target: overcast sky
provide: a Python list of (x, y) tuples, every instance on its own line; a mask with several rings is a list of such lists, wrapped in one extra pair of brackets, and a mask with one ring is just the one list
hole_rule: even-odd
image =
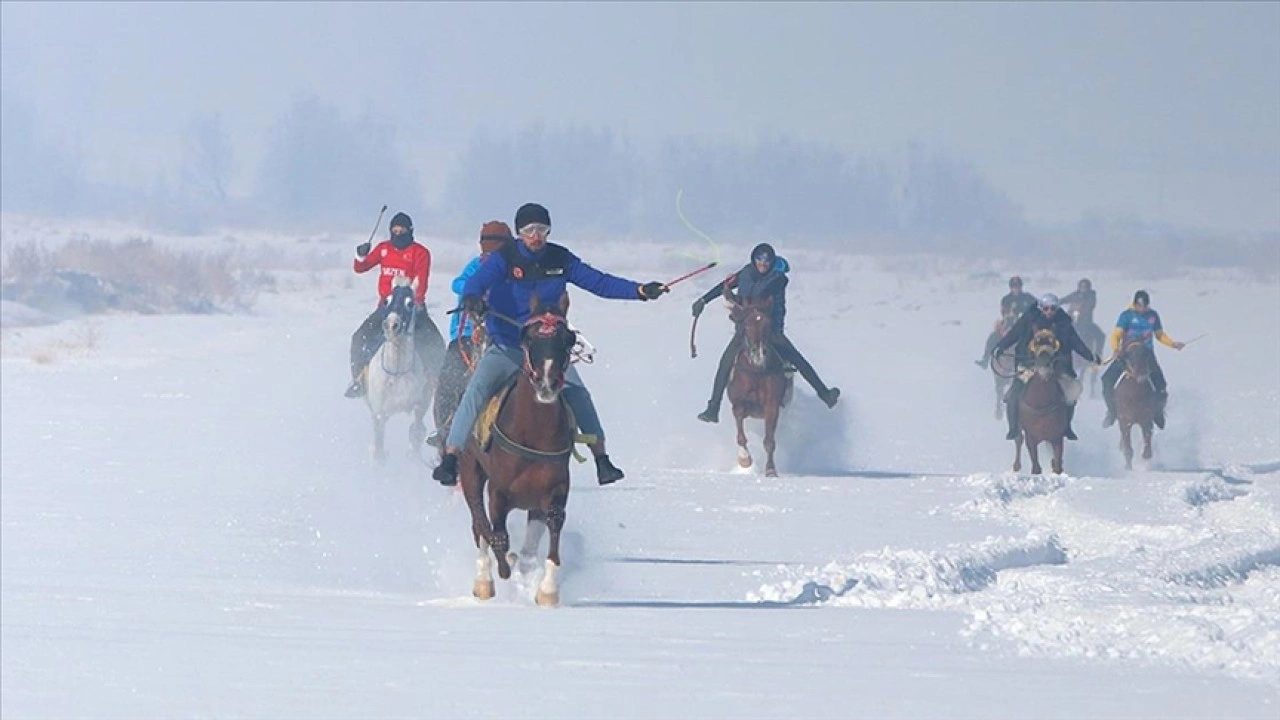
[(198, 113), (222, 112), (241, 160), (238, 181), (248, 184), (266, 132), (295, 97), (312, 94), (350, 113), (370, 111), (394, 122), (433, 199), (441, 192), (450, 163), (477, 127), (510, 130), (536, 120), (610, 127), (644, 144), (675, 133), (748, 140), (774, 131), (859, 151), (895, 154), (914, 141), (972, 162), (990, 181), (1022, 204), (1033, 222), (1069, 221), (1093, 210), (1224, 229), (1280, 231), (1280, 3), (997, 4), (539, 3), (4, 3), (0, 4), (0, 82), (5, 100), (31, 105), (46, 133), (80, 149), (95, 176), (141, 180), (176, 160), (183, 131)]

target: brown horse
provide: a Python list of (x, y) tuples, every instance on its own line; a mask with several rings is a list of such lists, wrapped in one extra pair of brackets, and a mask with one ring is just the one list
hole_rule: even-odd
[(1060, 343), (1048, 329), (1037, 332), (1029, 343), (1030, 367), (1023, 371), (1025, 386), (1020, 400), (1019, 419), (1022, 432), (1016, 440), (1014, 471), (1021, 471), (1021, 455), (1024, 438), (1032, 465), (1031, 474), (1039, 474), (1043, 471), (1039, 461), (1038, 448), (1040, 443), (1049, 442), (1053, 450), (1052, 469), (1054, 473), (1062, 474), (1065, 431), (1068, 424), (1068, 402), (1055, 361)]
[(1125, 457), (1126, 469), (1131, 469), (1134, 452), (1131, 439), (1131, 431), (1134, 425), (1141, 427), (1144, 443), (1142, 459), (1152, 458), (1152, 442), (1153, 428), (1158, 402), (1156, 393), (1151, 383), (1151, 375), (1154, 361), (1152, 349), (1141, 341), (1129, 343), (1123, 348), (1117, 361), (1123, 361), (1125, 370), (1115, 389), (1116, 416), (1119, 426), (1121, 438), (1121, 448)]
[[(536, 597), (537, 605), (553, 606), (559, 603), (558, 573), (560, 565), (559, 545), (570, 486), (569, 459), (572, 453), (576, 427), (571, 413), (561, 395), (575, 338), (566, 321), (569, 297), (565, 294), (558, 307), (539, 310), (535, 295), (530, 318), (521, 329), (521, 346), (524, 352), (524, 369), (504, 398), (493, 422), (491, 439), (481, 448), (474, 434), (470, 437), (459, 462), (460, 483), (472, 517), (473, 536), (479, 552), (473, 594), (480, 599), (491, 599), (495, 593), (488, 550), (492, 549), (501, 579), (511, 576), (511, 564), (518, 563), (522, 573), (537, 567), (534, 560), (544, 528), (550, 531), (549, 551)], [(520, 554), (511, 553), (506, 525), (507, 514), (515, 508), (529, 512), (525, 540)], [(488, 490), (488, 514), (485, 507), (485, 486)]]
[(788, 382), (781, 359), (769, 342), (773, 332), (772, 317), (772, 297), (762, 301), (744, 301), (734, 293), (726, 292), (726, 296), (733, 304), (731, 315), (741, 336), (741, 346), (735, 358), (727, 393), (732, 406), (737, 429), (738, 463), (741, 468), (751, 468), (753, 461), (748, 447), (743, 421), (748, 418), (762, 419), (764, 423), (764, 445), (766, 456), (765, 474), (770, 477), (777, 477), (774, 455), (776, 445), (775, 434)]

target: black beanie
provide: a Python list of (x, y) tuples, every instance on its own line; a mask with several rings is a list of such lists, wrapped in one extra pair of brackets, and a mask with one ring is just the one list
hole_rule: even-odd
[(1140, 302), (1147, 305), (1150, 305), (1150, 297), (1146, 290), (1138, 290), (1134, 296), (1133, 303), (1136, 304)]
[(776, 260), (776, 253), (773, 247), (767, 243), (761, 243), (752, 250), (750, 257), (751, 262), (754, 262), (756, 258), (762, 255), (767, 256), (767, 261), (771, 264)]
[(527, 203), (519, 208), (516, 213), (514, 225), (517, 232), (529, 224), (538, 223), (550, 226), (551, 222), (550, 216), (548, 210), (544, 207), (535, 203)]
[(413, 231), (413, 224), (411, 218), (406, 213), (398, 212), (392, 218), (388, 226), (390, 228), (398, 225), (404, 227), (409, 231)]

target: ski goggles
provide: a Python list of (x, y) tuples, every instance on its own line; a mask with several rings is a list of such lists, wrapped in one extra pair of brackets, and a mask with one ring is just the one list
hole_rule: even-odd
[(538, 223), (530, 223), (519, 229), (517, 233), (521, 235), (538, 236), (548, 236), (552, 230), (549, 225)]

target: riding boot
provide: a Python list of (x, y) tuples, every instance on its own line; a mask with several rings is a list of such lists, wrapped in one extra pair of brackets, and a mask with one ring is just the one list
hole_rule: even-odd
[(344, 393), (344, 397), (353, 399), (361, 397), (365, 395), (365, 388), (361, 377), (357, 377), (351, 381), (351, 382)]
[(740, 345), (739, 339), (735, 336), (722, 355), (714, 381), (713, 390), (705, 410), (697, 416), (700, 421), (711, 423), (717, 423), (721, 402), (729, 381), (735, 357)]
[(602, 486), (611, 484), (621, 479), (625, 476), (622, 470), (612, 464), (607, 454), (603, 454), (595, 457), (595, 461), (597, 469), (598, 484)]
[(1157, 402), (1154, 417), (1154, 422), (1159, 429), (1164, 429), (1166, 421), (1165, 414), (1165, 409), (1168, 398), (1168, 394), (1167, 389), (1162, 392), (1157, 393), (1156, 398)]
[(440, 464), (433, 470), (432, 477), (442, 485), (447, 486), (453, 486), (457, 484), (458, 460), (457, 456), (451, 453), (447, 453), (442, 456)]
[(1070, 404), (1067, 408), (1067, 422), (1064, 436), (1065, 434), (1066, 439), (1076, 441), (1079, 439), (1072, 428), (1072, 422), (1076, 409), (1076, 404)]

